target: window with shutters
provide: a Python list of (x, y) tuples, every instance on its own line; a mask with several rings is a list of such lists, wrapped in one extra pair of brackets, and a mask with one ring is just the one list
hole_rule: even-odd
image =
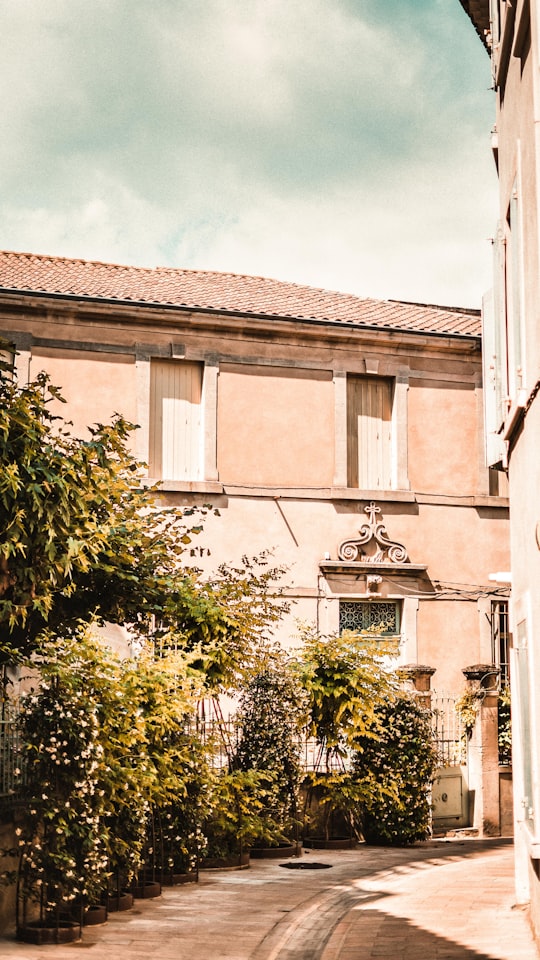
[(523, 265), (521, 207), (516, 177), (509, 202), (506, 219), (498, 224), (497, 233), (493, 243), (494, 253), (494, 290), (486, 295), (483, 302), (483, 368), (486, 456), (487, 466), (506, 465), (505, 442), (508, 418), (512, 422), (512, 410), (523, 406), (525, 382), (524, 297), (524, 274)]
[(533, 707), (531, 701), (531, 678), (532, 674), (527, 621), (523, 620), (517, 623), (517, 642), (515, 650), (516, 657), (515, 662), (517, 676), (512, 679), (513, 694), (520, 731), (520, 775), (522, 793), (521, 804), (524, 819), (528, 824), (530, 830), (534, 832), (537, 813), (534, 808), (534, 769), (536, 761), (533, 732)]
[(348, 486), (366, 490), (390, 489), (394, 486), (392, 456), (392, 425), (393, 381), (380, 377), (349, 376), (347, 382), (347, 440)]
[(156, 360), (151, 362), (150, 390), (149, 472), (151, 477), (170, 480), (197, 480), (202, 478), (202, 393), (203, 365), (197, 362)]

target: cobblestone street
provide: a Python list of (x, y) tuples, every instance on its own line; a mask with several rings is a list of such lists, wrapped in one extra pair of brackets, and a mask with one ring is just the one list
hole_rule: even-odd
[[(393, 849), (362, 846), (353, 851), (305, 851), (300, 869), (281, 866), (288, 861), (257, 861), (244, 871), (204, 871), (199, 884), (165, 889), (160, 899), (137, 901), (133, 911), (112, 915), (105, 925), (85, 928), (81, 942), (64, 946), (34, 946), (16, 942), (11, 938), (0, 939), (0, 956), (5, 960), (37, 960), (45, 955), (58, 960), (72, 960), (82, 952), (93, 960), (219, 960), (424, 960), (539, 960), (524, 910), (513, 907), (513, 847), (508, 841), (462, 839), (449, 841), (435, 841), (409, 849)], [(330, 869), (305, 869), (313, 862), (330, 864)]]

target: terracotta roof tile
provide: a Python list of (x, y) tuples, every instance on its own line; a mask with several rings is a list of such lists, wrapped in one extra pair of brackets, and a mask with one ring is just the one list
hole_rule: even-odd
[(277, 318), (291, 318), (316, 322), (477, 337), (481, 334), (479, 312), (395, 301), (378, 300), (259, 277), (206, 271), (165, 268), (143, 268), (72, 259), (11, 252), (0, 252), (0, 291), (66, 296), (96, 301), (103, 300), (190, 309), (199, 309)]

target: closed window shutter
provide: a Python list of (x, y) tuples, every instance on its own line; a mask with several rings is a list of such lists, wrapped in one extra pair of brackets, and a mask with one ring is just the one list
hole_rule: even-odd
[(499, 430), (505, 420), (507, 412), (508, 382), (507, 342), (506, 319), (506, 247), (503, 227), (499, 223), (493, 245), (494, 263), (493, 322), (493, 342), (490, 346), (494, 360), (495, 391), (496, 399), (496, 420), (495, 429)]
[(391, 454), (392, 410), (392, 382), (381, 378), (350, 377), (348, 381), (348, 485), (359, 489), (392, 489), (392, 458)]
[(511, 398), (515, 399), (518, 391), (523, 385), (523, 333), (522, 329), (523, 319), (522, 272), (522, 247), (520, 205), (517, 187), (515, 183), (510, 203), (508, 216), (509, 234), (508, 255), (509, 259), (508, 298), (508, 349), (509, 391)]
[(493, 291), (489, 291), (483, 298), (482, 314), (482, 348), (484, 409), (486, 466), (493, 466), (505, 461), (505, 443), (499, 431), (501, 421), (501, 378), (500, 357), (497, 353), (497, 344), (499, 340), (497, 335)]
[(201, 421), (202, 365), (194, 362), (180, 361), (153, 361), (151, 365), (150, 410), (149, 470), (152, 477), (173, 480), (198, 480), (201, 474)]

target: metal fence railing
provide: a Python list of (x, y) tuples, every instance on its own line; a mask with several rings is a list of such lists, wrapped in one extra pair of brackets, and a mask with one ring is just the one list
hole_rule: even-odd
[(431, 699), (432, 725), (433, 734), (439, 757), (439, 764), (443, 767), (462, 765), (466, 763), (466, 740), (465, 733), (461, 719), (456, 707), (457, 697), (441, 693), (433, 692)]
[(24, 784), (24, 768), (21, 745), (21, 736), (19, 720), (19, 700), (5, 699), (0, 701), (0, 799), (16, 796)]
[[(0, 798), (4, 799), (15, 796), (20, 792), (25, 780), (19, 721), (19, 700), (14, 698), (0, 701)], [(457, 697), (433, 692), (431, 700), (432, 730), (439, 757), (439, 764), (443, 767), (464, 764), (466, 760), (466, 738), (456, 705)], [(241, 736), (241, 729), (235, 717), (212, 716), (197, 717), (196, 728), (203, 741), (211, 747), (212, 764), (215, 769), (226, 769), (235, 753)], [(349, 765), (346, 758), (341, 758), (334, 755), (327, 756), (326, 752), (313, 738), (301, 737), (298, 741), (298, 754), (300, 765), (304, 772), (346, 770)]]

